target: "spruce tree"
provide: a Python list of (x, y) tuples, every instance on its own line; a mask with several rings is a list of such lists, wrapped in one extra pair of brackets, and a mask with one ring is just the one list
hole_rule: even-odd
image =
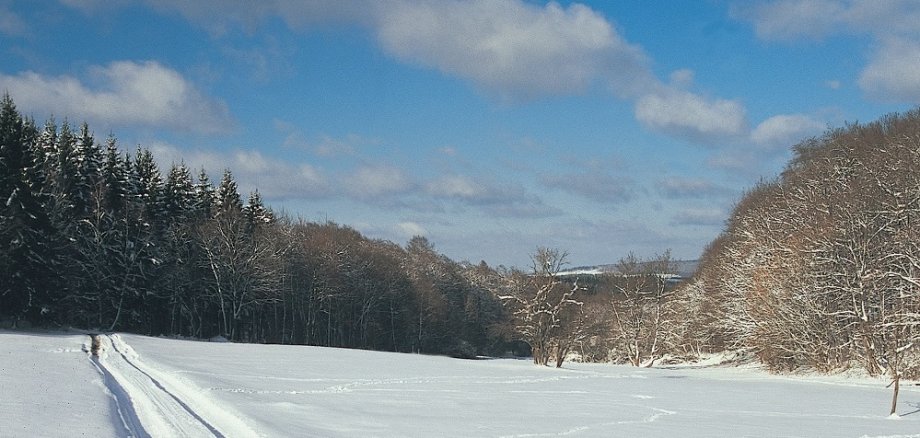
[(216, 198), (215, 190), (204, 168), (199, 171), (198, 181), (195, 187), (195, 206), (196, 216), (199, 221), (210, 219), (212, 216)]
[(165, 210), (163, 204), (163, 184), (160, 172), (152, 154), (148, 149), (138, 148), (134, 162), (133, 183), (134, 195), (142, 210), (142, 218), (144, 225), (157, 230), (165, 217)]
[(252, 233), (259, 227), (264, 225), (271, 224), (274, 220), (273, 213), (264, 204), (257, 189), (250, 193), (248, 204), (243, 209), (243, 213), (246, 220), (246, 229), (248, 233)]
[(0, 102), (0, 202), (0, 276), (5, 280), (0, 283), (0, 314), (6, 314), (17, 320), (24, 318), (36, 322), (54, 311), (55, 293), (60, 289), (55, 243), (56, 232), (48, 216), (48, 199), (44, 192), (44, 175), (36, 160), (34, 147), (36, 138), (34, 124), (23, 120), (8, 94)]
[(102, 169), (102, 178), (104, 189), (104, 193), (103, 208), (110, 214), (118, 216), (126, 208), (127, 197), (129, 189), (128, 172), (128, 160), (122, 155), (117, 146), (117, 141), (114, 136), (110, 136), (106, 142), (105, 160)]
[(164, 209), (168, 222), (176, 224), (186, 224), (192, 216), (195, 206), (195, 189), (190, 171), (183, 162), (177, 165), (173, 165), (168, 173), (166, 182), (164, 186), (163, 199)]
[(75, 161), (75, 175), (73, 185), (72, 201), (74, 206), (74, 217), (79, 220), (89, 217), (94, 209), (94, 199), (101, 188), (102, 172), (102, 151), (96, 143), (87, 124), (83, 123), (75, 143), (74, 155)]
[(238, 191), (238, 187), (236, 182), (233, 177), (232, 172), (227, 168), (224, 173), (221, 181), (217, 189), (216, 198), (216, 215), (227, 214), (238, 214), (242, 212), (242, 201)]

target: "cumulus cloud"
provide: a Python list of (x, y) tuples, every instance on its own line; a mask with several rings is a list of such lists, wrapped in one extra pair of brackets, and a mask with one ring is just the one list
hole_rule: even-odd
[(232, 128), (233, 122), (224, 103), (206, 96), (178, 72), (153, 61), (142, 62), (119, 61), (103, 66), (90, 67), (86, 82), (74, 76), (47, 76), (29, 71), (14, 75), (0, 75), (0, 88), (8, 90), (21, 108), (28, 112), (36, 111), (61, 115), (78, 115), (91, 121), (102, 122), (106, 125), (127, 125), (170, 128), (193, 132), (208, 133), (224, 132)]
[(612, 75), (607, 79), (618, 89), (629, 89), (638, 77), (648, 76), (645, 57), (639, 49), (627, 43), (606, 19), (584, 5), (574, 4), (565, 8), (556, 3), (550, 3), (542, 7), (515, 0), (502, 2), (481, 0), (473, 1), (399, 1), (386, 3), (379, 8), (375, 29), (380, 43), (385, 51), (398, 59), (438, 69), (446, 73), (468, 79), (485, 88), (513, 97), (577, 92), (583, 90), (603, 76)]
[(751, 140), (757, 145), (766, 149), (787, 149), (806, 138), (820, 134), (826, 129), (826, 124), (809, 116), (801, 114), (789, 114), (770, 117), (759, 124), (751, 133)]
[(355, 197), (365, 199), (371, 199), (403, 193), (411, 189), (413, 185), (410, 179), (403, 170), (395, 167), (383, 165), (376, 165), (372, 166), (362, 166), (346, 177), (341, 183), (349, 194)]
[(882, 43), (880, 48), (872, 57), (869, 63), (861, 73), (858, 82), (861, 89), (874, 98), (887, 101), (915, 103), (920, 100), (920, 42), (897, 38), (889, 38)]
[(690, 139), (703, 144), (722, 143), (736, 138), (746, 133), (747, 127), (746, 110), (741, 102), (717, 98), (712, 99), (683, 90), (669, 88), (640, 97), (635, 105), (635, 113), (638, 120), (649, 129), (660, 131), (679, 137)]
[[(205, 1), (160, 0), (152, 3), (158, 10), (176, 12), (219, 36), (237, 27), (252, 32), (270, 17), (277, 16), (293, 28), (332, 23), (356, 23), (371, 30), (384, 52), (396, 59), (434, 69), (468, 80), (481, 88), (507, 98), (516, 99), (579, 92), (596, 83), (606, 86), (622, 97), (635, 97), (658, 83), (649, 66), (650, 62), (642, 49), (627, 42), (607, 19), (590, 8), (577, 3), (564, 7), (554, 2), (541, 6), (518, 0), (497, 1), (481, 0), (418, 0), (322, 2), (300, 2), (269, 0), (253, 3), (245, 0)], [(212, 13), (219, 7), (221, 14)]]
[[(745, 109), (740, 101), (706, 97), (687, 90), (693, 80), (693, 71), (684, 69), (675, 71), (666, 85), (652, 72), (650, 59), (640, 47), (628, 42), (608, 19), (589, 7), (578, 3), (563, 6), (555, 2), (540, 5), (518, 0), (416, 0), (325, 2), (296, 2), (280, 0), (266, 0), (256, 4), (241, 0), (222, 2), (218, 6), (212, 1), (159, 0), (153, 3), (156, 9), (175, 12), (219, 34), (238, 27), (252, 31), (270, 17), (279, 17), (293, 28), (332, 23), (352, 23), (368, 28), (386, 54), (401, 61), (433, 69), (468, 81), (491, 94), (512, 100), (578, 93), (598, 84), (607, 88), (619, 98), (635, 100), (636, 116), (646, 128), (695, 142), (709, 144), (737, 136), (746, 130)], [(219, 7), (222, 14), (212, 14)]]

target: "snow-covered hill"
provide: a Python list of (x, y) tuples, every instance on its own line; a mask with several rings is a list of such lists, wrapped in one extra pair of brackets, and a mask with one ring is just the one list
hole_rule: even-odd
[(536, 367), (526, 360), (462, 360), (437, 357), (311, 347), (196, 342), (153, 338), (125, 334), (100, 337), (104, 352), (98, 360), (91, 358), (89, 336), (0, 332), (0, 437), (146, 436), (439, 437), (639, 436), (648, 437), (920, 437), (920, 387), (903, 387), (899, 420), (886, 419), (890, 394), (882, 381), (836, 377), (773, 377), (753, 368), (649, 369), (604, 365), (571, 364), (562, 369)]

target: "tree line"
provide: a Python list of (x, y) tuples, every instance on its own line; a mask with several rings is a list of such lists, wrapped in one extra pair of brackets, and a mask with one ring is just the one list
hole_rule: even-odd
[(487, 330), (505, 315), (500, 301), (489, 291), (470, 281), (466, 272), (479, 267), (458, 263), (436, 252), (431, 242), (417, 236), (404, 248), (390, 242), (366, 238), (352, 228), (332, 223), (312, 223), (273, 213), (256, 190), (244, 204), (231, 171), (226, 169), (216, 187), (202, 169), (195, 178), (184, 163), (174, 163), (163, 176), (150, 150), (139, 148), (132, 154), (122, 153), (114, 136), (98, 143), (86, 123), (74, 129), (67, 121), (59, 124), (52, 119), (41, 126), (20, 114), (9, 95), (0, 100), (0, 279), (0, 318), (7, 325), (67, 326), (202, 338), (222, 336), (235, 341), (268, 342), (469, 355), (491, 353), (506, 348), (507, 340)]
[[(230, 169), (225, 171), (215, 187), (205, 170), (194, 172), (182, 163), (173, 163), (164, 176), (151, 152), (139, 146), (132, 155), (122, 151), (113, 135), (99, 143), (85, 123), (76, 128), (52, 119), (40, 126), (20, 113), (8, 94), (0, 102), (0, 279), (0, 324), (6, 326), (65, 326), (200, 338), (222, 336), (234, 341), (298, 344), (444, 354), (467, 357), (483, 354), (532, 354), (536, 363), (561, 365), (572, 352), (587, 360), (628, 360), (636, 365), (649, 362), (666, 350), (656, 328), (664, 326), (664, 279), (633, 257), (623, 263), (630, 275), (582, 278), (560, 275), (568, 254), (554, 249), (540, 248), (534, 253), (532, 271), (454, 261), (439, 253), (425, 237), (413, 237), (405, 246), (365, 237), (354, 229), (331, 222), (315, 223), (273, 212), (255, 190), (244, 203)], [(649, 306), (653, 319), (644, 317)]]

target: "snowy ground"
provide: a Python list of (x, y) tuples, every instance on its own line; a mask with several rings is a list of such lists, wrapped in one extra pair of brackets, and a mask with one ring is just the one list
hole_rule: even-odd
[(640, 369), (616, 366), (572, 364), (561, 370), (537, 367), (524, 360), (472, 360), (309, 347), (254, 345), (170, 340), (121, 334), (102, 338), (105, 349), (98, 361), (90, 357), (88, 335), (0, 333), (0, 437), (213, 436), (425, 437), (442, 436), (485, 437), (593, 436), (776, 437), (920, 437), (920, 386), (903, 387), (898, 420), (886, 419), (891, 395), (883, 381), (834, 377), (774, 377), (753, 369), (716, 368), (694, 369)]

